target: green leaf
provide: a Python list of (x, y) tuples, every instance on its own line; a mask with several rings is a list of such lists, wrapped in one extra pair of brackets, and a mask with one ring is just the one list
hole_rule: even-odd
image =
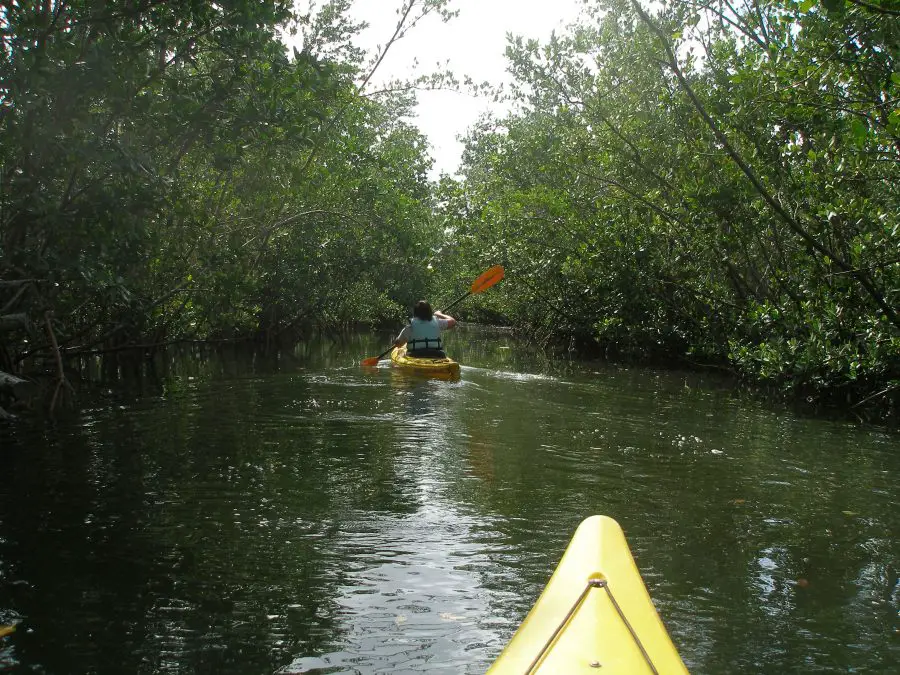
[(891, 80), (896, 84), (900, 84), (900, 71), (896, 72), (891, 73)]
[(855, 142), (859, 145), (865, 142), (868, 132), (868, 126), (861, 120), (855, 117), (850, 124), (850, 130)]
[(803, 13), (807, 12), (816, 4), (816, 0), (803, 0), (799, 7), (799, 11)]
[(893, 133), (897, 133), (900, 129), (900, 110), (895, 110), (889, 115), (887, 127), (889, 132)]

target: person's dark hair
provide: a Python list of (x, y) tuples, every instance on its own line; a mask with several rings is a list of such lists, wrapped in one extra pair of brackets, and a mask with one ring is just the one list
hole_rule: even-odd
[(413, 316), (424, 321), (430, 321), (433, 317), (433, 312), (432, 308), (428, 302), (424, 300), (420, 300), (415, 305), (413, 311)]

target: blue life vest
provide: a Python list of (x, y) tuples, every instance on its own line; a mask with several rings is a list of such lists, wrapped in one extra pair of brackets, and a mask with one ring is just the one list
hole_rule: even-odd
[(426, 321), (413, 317), (411, 321), (411, 336), (408, 342), (407, 347), (408, 351), (422, 350), (427, 349), (442, 349), (442, 344), (440, 336), (441, 332), (437, 318), (433, 317), (430, 321)]

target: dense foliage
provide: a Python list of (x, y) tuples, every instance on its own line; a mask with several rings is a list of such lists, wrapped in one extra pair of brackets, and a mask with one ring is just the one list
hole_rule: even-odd
[(444, 181), (441, 204), (453, 246), (464, 260), (502, 260), (511, 280), (497, 309), (544, 339), (572, 338), (615, 355), (729, 367), (749, 380), (822, 401), (838, 401), (888, 414), (896, 410), (900, 383), (900, 51), (900, 14), (894, 4), (749, 0), (741, 6), (722, 1), (675, 0), (653, 17), (628, 0), (592, 3), (589, 20), (544, 45), (517, 39), (508, 47), (518, 109), (504, 120), (485, 120), (468, 138), (462, 182)]
[[(403, 0), (396, 31), (377, 55), (364, 55), (352, 42), (361, 27), (347, 19), (351, 0), (331, 0), (304, 13), (287, 0), (199, 2), (44, 0), (3, 5), (0, 30), (0, 371), (21, 372), (23, 363), (44, 358), (56, 373), (56, 394), (65, 383), (61, 354), (182, 339), (295, 338), (303, 328), (396, 319), (423, 293), (438, 299), (498, 261), (507, 267), (507, 284), (480, 299), (474, 318), (516, 324), (540, 339), (601, 350), (611, 356), (724, 367), (751, 381), (798, 395), (890, 416), (900, 401), (900, 52), (900, 9), (894, 0), (744, 0), (670, 0), (650, 13), (632, 0), (589, 0), (581, 23), (544, 44), (512, 38), (508, 50), (514, 111), (503, 119), (484, 119), (468, 136), (461, 177), (429, 184), (427, 143), (407, 119), (415, 98), (402, 84), (373, 95), (366, 88), (386, 49), (429, 12), (449, 19), (448, 0)], [(298, 48), (285, 49), (285, 34), (296, 34)]]
[[(346, 19), (349, 0), (332, 0), (310, 14), (293, 13), (289, 1), (224, 0), (217, 2), (47, 0), (39, 3), (4, 3), (2, 17), (0, 159), (0, 370), (15, 371), (25, 357), (135, 344), (158, 344), (175, 338), (274, 337), (314, 323), (330, 325), (394, 317), (422, 289), (425, 270), (423, 243), (433, 239), (426, 144), (418, 130), (401, 120), (414, 100), (402, 91), (371, 96), (362, 88), (377, 63), (351, 45), (359, 27)], [(443, 10), (444, 0), (414, 0), (403, 5), (396, 38), (424, 13)], [(294, 32), (302, 49), (286, 49), (282, 34)]]

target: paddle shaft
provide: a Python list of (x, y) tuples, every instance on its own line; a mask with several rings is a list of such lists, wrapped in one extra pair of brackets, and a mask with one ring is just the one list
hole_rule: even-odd
[(376, 359), (380, 361), (382, 359), (391, 353), (391, 352), (394, 348), (393, 344), (392, 346), (388, 348), (388, 349), (377, 356)]
[(443, 310), (439, 310), (444, 313), (445, 313), (461, 302), (473, 293), (469, 291), (450, 304)]

